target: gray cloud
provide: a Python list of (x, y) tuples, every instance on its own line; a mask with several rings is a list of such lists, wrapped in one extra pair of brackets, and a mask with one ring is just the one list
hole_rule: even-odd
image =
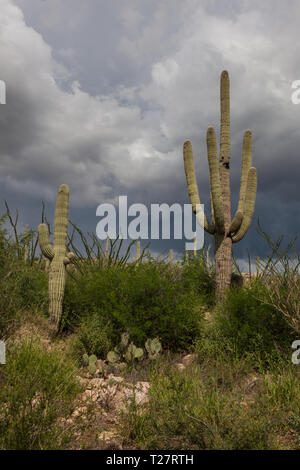
[[(11, 198), (16, 205), (21, 201), (25, 217), (34, 219), (30, 212), (42, 198), (53, 203), (58, 185), (62, 182), (70, 184), (73, 215), (91, 226), (97, 222), (81, 214), (100, 203), (113, 200), (120, 194), (128, 194), (130, 202), (188, 202), (182, 160), (182, 143), (191, 138), (195, 154), (201, 202), (208, 203), (208, 174), (206, 157), (205, 134), (209, 124), (219, 129), (219, 76), (222, 69), (229, 70), (231, 81), (232, 178), (233, 198), (235, 204), (238, 196), (242, 137), (244, 130), (250, 127), (254, 136), (254, 164), (258, 170), (259, 185), (255, 217), (260, 216), (265, 229), (277, 234), (279, 229), (292, 235), (299, 231), (299, 222), (297, 218), (300, 134), (298, 130), (300, 107), (291, 103), (291, 82), (300, 78), (298, 27), (299, 3), (291, 0), (287, 9), (281, 2), (272, 0), (262, 4), (257, 1), (195, 1), (168, 0), (164, 2), (140, 0), (105, 2), (58, 0), (38, 2), (34, 0), (1, 0), (0, 37), (1, 78), (7, 83), (7, 104), (0, 107), (0, 176), (2, 197)], [(239, 254), (248, 246), (254, 253), (264, 249), (253, 227), (238, 249)]]

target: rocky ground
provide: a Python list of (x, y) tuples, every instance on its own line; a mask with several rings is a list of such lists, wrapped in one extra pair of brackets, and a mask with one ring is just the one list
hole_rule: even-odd
[[(121, 376), (110, 374), (103, 376), (102, 372), (98, 371), (92, 376), (88, 372), (82, 376), (78, 376), (78, 379), (82, 385), (84, 390), (81, 395), (74, 411), (70, 418), (66, 420), (64, 424), (75, 427), (76, 440), (71, 448), (77, 449), (85, 447), (91, 449), (125, 449), (122, 437), (120, 432), (121, 420), (121, 415), (129, 409), (132, 404), (138, 407), (139, 411), (143, 409), (143, 405), (147, 403), (149, 398), (150, 383), (146, 381), (127, 379)], [(196, 355), (190, 354), (173, 363), (178, 370), (183, 371), (194, 362)]]

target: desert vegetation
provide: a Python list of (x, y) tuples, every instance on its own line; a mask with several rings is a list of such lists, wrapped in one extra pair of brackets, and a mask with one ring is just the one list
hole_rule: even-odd
[[(244, 133), (239, 204), (235, 215), (231, 221), (229, 166), (230, 153), (229, 76), (225, 70), (221, 76), (221, 136), (219, 156), (213, 127), (207, 130), (207, 143), (211, 189), (212, 223), (204, 216), (204, 229), (214, 236), (214, 260), (206, 247), (185, 253), (176, 261), (172, 249), (167, 257), (152, 257), (147, 245), (142, 251), (140, 242), (135, 240), (125, 246), (120, 239), (100, 241), (93, 233), (86, 233), (69, 219), (69, 188), (65, 183), (59, 187), (52, 230), (42, 205), (42, 219), (37, 231), (26, 226), (23, 233), (18, 230), (18, 212), (14, 218), (6, 202), (6, 211), (0, 219), (0, 338), (6, 344), (6, 363), (0, 365), (0, 449), (300, 449), (300, 364), (292, 359), (293, 345), (300, 338), (299, 255), (292, 240), (285, 245), (282, 237), (274, 241), (258, 224), (258, 235), (265, 239), (267, 256), (257, 259), (257, 273), (243, 276), (232, 256), (232, 244), (243, 239), (251, 223), (256, 198), (256, 171), (252, 164), (252, 135), (249, 130)], [(200, 202), (196, 180), (191, 143), (184, 143), (184, 160), (188, 191), (194, 212), (198, 215)]]
[[(121, 240), (111, 241), (100, 247), (72, 223), (73, 231), (66, 239), (67, 252), (76, 250), (76, 264), (67, 267), (61, 319), (57, 334), (53, 337), (53, 325), (49, 316), (48, 285), (49, 269), (43, 256), (38, 254), (37, 232), (27, 229), (19, 234), (16, 222), (8, 210), (1, 219), (0, 244), (0, 273), (1, 281), (0, 304), (0, 338), (6, 342), (6, 364), (0, 365), (0, 449), (252, 449), (300, 449), (300, 380), (299, 365), (292, 363), (292, 343), (299, 338), (299, 257), (290, 242), (284, 247), (282, 238), (274, 242), (261, 228), (259, 236), (264, 236), (270, 254), (260, 262), (260, 272), (241, 286), (232, 284), (219, 302), (216, 295), (215, 271), (205, 249), (195, 254), (191, 252), (180, 261), (152, 258), (147, 250), (140, 251), (137, 259), (135, 243), (126, 250), (120, 248)], [(121, 395), (121, 383), (132, 386), (132, 393)], [(82, 239), (83, 253), (76, 247), (74, 233)], [(113, 402), (118, 393), (123, 405)], [(117, 392), (108, 395), (118, 381)], [(15, 230), (8, 230), (10, 220), (15, 226)], [(138, 387), (143, 384), (143, 400)]]

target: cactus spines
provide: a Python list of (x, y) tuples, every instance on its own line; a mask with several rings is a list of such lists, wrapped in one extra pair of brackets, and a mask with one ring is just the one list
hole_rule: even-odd
[(50, 262), (49, 269), (48, 296), (49, 294), (49, 312), (51, 327), (54, 334), (58, 332), (60, 322), (62, 314), (62, 304), (64, 293), (66, 271), (65, 270), (66, 265), (69, 264), (74, 257), (74, 254), (70, 252), (66, 255), (66, 247), (68, 224), (69, 202), (69, 189), (66, 184), (62, 184), (59, 188), (56, 205), (54, 220), (54, 239), (53, 248), (50, 242), (48, 227), (46, 224), (40, 224), (38, 228), (38, 238), (40, 247), (43, 254)]
[[(214, 246), (216, 281), (216, 286), (219, 300), (222, 298), (225, 288), (230, 286), (232, 254), (232, 244), (241, 240), (245, 235), (250, 227), (255, 205), (257, 182), (256, 170), (252, 165), (252, 132), (246, 129), (243, 139), (242, 162), (239, 201), (237, 210), (232, 220), (231, 217), (230, 176), (230, 85), (228, 71), (221, 72), (220, 89), (221, 115), (220, 140), (220, 148), (218, 153), (216, 135), (213, 127), (208, 127), (206, 139), (210, 177), (210, 185), (211, 215), (211, 223), (204, 214), (204, 230), (214, 236)], [(200, 202), (194, 166), (192, 146), (190, 141), (185, 141), (183, 149), (184, 164), (189, 197), (194, 212), (197, 216), (197, 206)]]

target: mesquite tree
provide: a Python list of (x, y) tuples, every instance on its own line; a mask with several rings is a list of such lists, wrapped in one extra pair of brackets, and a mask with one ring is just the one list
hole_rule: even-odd
[[(216, 286), (218, 299), (222, 298), (225, 289), (231, 285), (232, 244), (241, 240), (249, 229), (254, 210), (257, 184), (256, 170), (252, 165), (252, 131), (246, 130), (243, 138), (242, 161), (239, 202), (238, 207), (232, 220), (231, 215), (230, 172), (230, 86), (228, 72), (224, 70), (221, 75), (220, 91), (221, 111), (220, 147), (218, 154), (216, 135), (213, 127), (209, 127), (207, 131), (207, 149), (210, 177), (211, 223), (204, 214), (204, 230), (214, 236), (214, 245)], [(189, 196), (194, 212), (196, 216), (201, 209), (198, 205), (200, 201), (194, 166), (194, 162), (191, 141), (186, 141), (183, 148), (184, 164)]]

